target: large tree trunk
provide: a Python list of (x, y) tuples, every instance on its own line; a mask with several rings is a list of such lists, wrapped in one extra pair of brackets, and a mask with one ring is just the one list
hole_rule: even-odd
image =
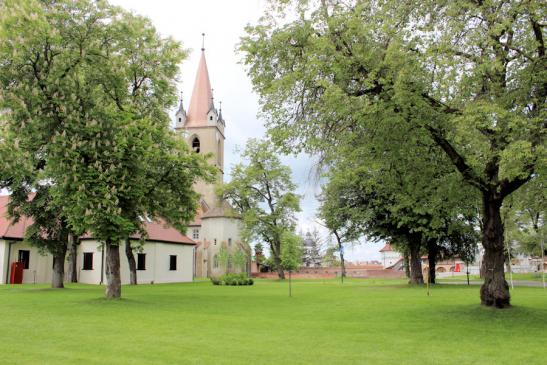
[(64, 247), (59, 248), (57, 252), (53, 256), (53, 263), (52, 284), (52, 288), (64, 288), (64, 266), (67, 248), (65, 243)]
[(274, 260), (275, 268), (278, 274), (279, 279), (284, 280), (285, 276), (284, 271), (281, 264), (281, 257), (280, 259), (281, 254), (280, 252), (281, 246), (280, 241), (278, 244), (274, 243), (270, 244), (271, 252), (273, 256)]
[(420, 240), (416, 239), (411, 239), (409, 243), (410, 257), (410, 284), (423, 284), (424, 282), (423, 278), (421, 261), (420, 250)]
[(106, 253), (106, 264), (105, 268), (107, 285), (106, 288), (106, 299), (115, 299), (121, 297), (121, 286), (120, 265), (119, 244), (114, 244), (109, 240), (105, 243)]
[(279, 279), (284, 280), (285, 278), (285, 274), (281, 264), (281, 261), (279, 257), (275, 257), (274, 260), (276, 266), (276, 270), (278, 274)]
[(70, 234), (68, 242), (68, 270), (67, 275), (68, 273), (67, 281), (73, 283), (77, 283), (77, 247), (76, 243), (77, 239), (74, 235)]
[(510, 306), (510, 298), (509, 287), (504, 276), (504, 265), (505, 261), (504, 246), (504, 229), (500, 212), (502, 203), (500, 198), (495, 199), (492, 193), (483, 193), (483, 230), (482, 243), (485, 251), (483, 259), (482, 268), (484, 283), (481, 287), (480, 293), (482, 305), (502, 308)]
[(125, 251), (127, 258), (129, 267), (130, 277), (130, 285), (137, 285), (137, 270), (136, 263), (133, 251), (131, 245), (130, 239), (128, 238), (125, 243)]
[(436, 241), (434, 240), (428, 240), (427, 244), (428, 246), (428, 257), (429, 283), (434, 284), (435, 284), (436, 276), (436, 261), (438, 253), (438, 246)]
[(403, 255), (403, 263), (405, 274), (405, 275), (409, 280), (410, 278), (410, 267), (408, 250), (406, 249), (405, 248)]

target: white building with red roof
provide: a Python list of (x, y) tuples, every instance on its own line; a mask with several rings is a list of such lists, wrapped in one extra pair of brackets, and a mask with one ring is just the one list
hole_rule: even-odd
[(391, 244), (389, 242), (384, 245), (384, 247), (379, 251), (381, 254), (381, 261), (384, 269), (391, 268), (393, 268), (396, 264), (400, 263), (403, 259), (402, 255), (398, 252), (393, 249)]
[[(162, 220), (152, 220), (147, 218), (144, 222), (148, 236), (140, 251), (136, 253), (138, 283), (154, 283), (185, 282), (193, 280), (195, 242), (172, 227), (167, 226)], [(45, 283), (51, 281), (53, 260), (51, 255), (40, 252), (38, 248), (29, 245), (24, 239), (26, 229), (32, 222), (28, 217), (22, 217), (16, 224), (8, 217), (7, 210), (9, 196), (0, 196), (0, 283), (5, 284), (10, 283), (16, 271), (21, 270), (19, 277), (21, 283)], [(85, 235), (79, 238), (77, 248), (77, 276), (78, 282), (92, 284), (100, 284), (105, 282), (105, 261), (103, 245), (91, 236)], [(121, 273), (122, 283), (129, 283), (129, 269), (127, 261), (121, 257)], [(124, 252), (125, 244), (121, 243), (120, 251)], [(139, 236), (133, 236), (132, 240), (139, 240)], [(19, 270), (14, 268), (14, 264), (19, 266)], [(67, 267), (64, 272), (69, 272)]]

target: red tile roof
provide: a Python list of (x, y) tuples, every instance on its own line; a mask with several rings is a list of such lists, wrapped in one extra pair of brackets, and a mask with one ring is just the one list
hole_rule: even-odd
[(22, 217), (18, 222), (14, 224), (12, 220), (8, 216), (8, 211), (7, 207), (9, 200), (9, 196), (0, 196), (0, 238), (11, 239), (16, 239), (20, 240), (23, 239), (26, 229), (26, 227), (32, 224), (32, 220), (26, 217)]
[(393, 250), (390, 243), (386, 243), (385, 246), (378, 252), (384, 252), (393, 251)]
[[(180, 244), (193, 245), (197, 244), (193, 240), (181, 233), (176, 229), (167, 225), (163, 220), (156, 220), (158, 221), (146, 222), (145, 224), (148, 235), (147, 241), (155, 241)], [(16, 224), (13, 224), (12, 220), (7, 217), (7, 205), (9, 201), (9, 196), (0, 196), (0, 238), (13, 239), (23, 239), (26, 229), (26, 227), (32, 224), (32, 220), (26, 217), (22, 217)], [(80, 238), (87, 239), (91, 239), (92, 237), (87, 234)], [(137, 239), (139, 239), (138, 234), (131, 237)]]

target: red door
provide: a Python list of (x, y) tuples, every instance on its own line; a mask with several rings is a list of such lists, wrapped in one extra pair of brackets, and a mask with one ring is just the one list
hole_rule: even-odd
[(11, 284), (22, 284), (23, 278), (24, 262), (13, 262), (11, 266), (10, 283)]

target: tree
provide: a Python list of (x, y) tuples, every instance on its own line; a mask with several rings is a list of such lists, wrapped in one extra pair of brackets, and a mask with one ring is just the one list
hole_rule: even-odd
[(232, 258), (233, 256), (233, 262), (234, 266), (242, 271), (246, 272), (247, 256), (243, 250), (239, 249), (238, 249), (233, 253)]
[(283, 269), (289, 271), (289, 296), (292, 296), (292, 286), (291, 273), (299, 268), (302, 262), (303, 251), (302, 242), (302, 238), (298, 235), (293, 232), (289, 231), (284, 231), (281, 236), (282, 246), (281, 261), (281, 265)]
[(256, 243), (254, 247), (255, 256), (254, 256), (258, 271), (260, 271), (260, 267), (263, 265), (266, 260), (263, 249), (263, 245), (259, 242), (260, 243)]
[(15, 223), (24, 216), (32, 218), (32, 222), (27, 228), (25, 234), (25, 241), (38, 248), (41, 253), (50, 253), (53, 257), (52, 288), (64, 288), (64, 266), (68, 240), (71, 232), (68, 227), (66, 220), (62, 215), (62, 208), (52, 203), (52, 199), (50, 195), (50, 185), (42, 180), (40, 175), (36, 174), (34, 167), (37, 163), (37, 158), (20, 148), (17, 137), (8, 129), (6, 125), (2, 124), (2, 137), (0, 141), (0, 157), (3, 163), (0, 167), (0, 189), (7, 189), (11, 194), (8, 206), (8, 213)]
[(352, 243), (357, 241), (362, 233), (358, 226), (348, 215), (348, 210), (340, 204), (341, 193), (332, 188), (323, 189), (322, 194), (320, 197), (320, 207), (319, 216), (323, 221), (325, 226), (335, 238), (340, 259), (342, 280), (346, 276), (346, 272), (344, 254), (344, 245)]
[(242, 218), (243, 228), (242, 235), (248, 241), (255, 239), (266, 242), (269, 246), (272, 258), (280, 279), (285, 279), (284, 272), (281, 264), (282, 246), (281, 236), (286, 231), (293, 231), (295, 224), (294, 214), (299, 210), (299, 196), (294, 193), (296, 187), (291, 180), (291, 172), (289, 168), (282, 165), (274, 150), (269, 142), (250, 139), (241, 157), (248, 162), (234, 165), (231, 172), (232, 180), (219, 188), (218, 192), (222, 199), (229, 201)]
[(144, 239), (146, 235), (145, 227), (139, 216), (160, 217), (182, 231), (195, 214), (198, 196), (191, 187), (197, 179), (211, 180), (212, 170), (203, 157), (190, 152), (183, 139), (169, 130), (170, 119), (166, 111), (176, 100), (175, 84), (179, 63), (186, 54), (175, 40), (160, 37), (148, 19), (137, 16), (102, 2), (80, 1), (39, 2), (30, 0), (22, 2), (8, 0), (3, 3), (0, 15), (0, 60), (0, 82), (2, 86), (0, 109), (8, 111), (7, 126), (29, 158), (38, 160), (33, 167), (44, 181), (50, 183), (49, 192), (52, 204), (63, 209), (60, 214), (74, 232), (87, 232), (105, 244), (106, 258), (107, 298), (121, 297), (119, 244), (132, 235), (139, 234)]
[(229, 264), (231, 260), (231, 256), (227, 249), (225, 247), (221, 247), (217, 255), (217, 258), (220, 266), (225, 269), (226, 272), (228, 272), (229, 266)]
[(330, 244), (333, 241), (329, 240), (322, 259), (322, 265), (326, 267), (336, 267), (341, 265), (341, 263), (340, 258), (334, 254), (339, 253), (339, 248)]
[[(303, 1), (293, 2), (278, 1), (259, 25), (247, 27), (248, 36), (242, 40), (241, 47), (255, 88), (260, 95), (263, 109), (274, 143), (289, 150), (323, 151), (327, 156), (358, 127), (365, 128), (389, 119), (393, 124), (424, 130), (424, 140), (431, 141), (442, 150), (454, 170), (460, 174), (463, 183), (476, 189), (482, 200), (482, 243), (485, 250), (484, 264), (485, 280), (481, 290), (481, 304), (503, 308), (510, 305), (508, 285), (504, 278), (504, 231), (500, 210), (506, 197), (528, 182), (545, 154), (544, 144), (546, 112), (544, 105), (547, 94), (547, 81), (542, 2), (472, 1), (423, 1), (418, 4), (393, 1), (379, 3), (372, 1), (325, 1), (316, 2)], [(279, 22), (289, 7), (296, 3), (297, 20)]]

